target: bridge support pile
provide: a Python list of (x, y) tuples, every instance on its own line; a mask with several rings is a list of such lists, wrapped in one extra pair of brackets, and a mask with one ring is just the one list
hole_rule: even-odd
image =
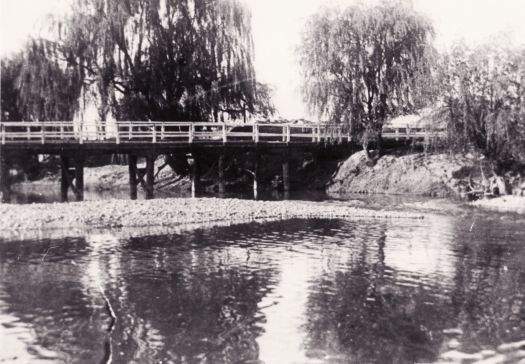
[(154, 199), (154, 165), (156, 156), (152, 155), (148, 155), (145, 157), (146, 163), (146, 168), (138, 168), (137, 162), (138, 160), (137, 156), (131, 153), (128, 158), (129, 183), (130, 189), (130, 200), (136, 200), (138, 196), (138, 190), (137, 188), (139, 184), (142, 186), (145, 192), (145, 199)]
[(255, 151), (254, 161), (253, 174), (254, 172), (253, 179), (253, 188), (254, 198), (257, 199), (259, 188), (260, 168), (260, 153), (257, 151)]
[(287, 157), (285, 155), (284, 159), (285, 158), (282, 164), (283, 184), (283, 189), (285, 193), (285, 194), (290, 192), (290, 182), (289, 165), (289, 161)]
[(219, 194), (224, 194), (225, 192), (225, 182), (226, 184), (225, 175), (225, 162), (226, 156), (224, 152), (220, 154), (218, 161), (218, 176), (219, 190)]
[(11, 191), (10, 187), (10, 183), (9, 168), (8, 159), (4, 151), (0, 147), (0, 191), (1, 199), (0, 197), (2, 203), (8, 203), (10, 200)]
[(201, 191), (200, 180), (200, 176), (201, 171), (200, 160), (199, 155), (195, 153), (192, 153), (192, 157), (190, 163), (190, 167), (191, 189), (192, 197), (196, 197), (196, 195)]
[(61, 157), (61, 198), (62, 202), (68, 201), (68, 190), (71, 188), (75, 196), (75, 201), (84, 201), (84, 164), (85, 158), (81, 155), (75, 156), (73, 159), (73, 167), (70, 167), (70, 157), (63, 155)]

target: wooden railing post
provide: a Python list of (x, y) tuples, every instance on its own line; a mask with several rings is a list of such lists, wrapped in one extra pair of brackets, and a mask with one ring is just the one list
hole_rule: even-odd
[(286, 126), (286, 141), (288, 144), (291, 140), (290, 130), (290, 126), (288, 123)]
[(191, 125), (190, 123), (189, 130), (189, 143), (192, 143), (194, 138), (194, 127), (193, 122)]
[(223, 143), (227, 143), (227, 134), (226, 125), (224, 122), (222, 125), (222, 135)]
[(64, 127), (63, 123), (60, 123), (60, 139), (63, 140), (64, 138)]
[(5, 144), (6, 136), (5, 125), (3, 124), (1, 124), (1, 140), (2, 144)]
[(128, 140), (131, 140), (132, 138), (132, 124), (130, 123), (128, 123)]
[(253, 134), (254, 142), (257, 143), (259, 142), (259, 133), (258, 124), (254, 123), (252, 127), (253, 127)]
[(31, 139), (31, 127), (29, 126), (27, 126), (27, 140), (30, 141)]
[(165, 126), (163, 122), (161, 125), (161, 140), (164, 140), (165, 138)]
[(44, 125), (45, 124), (41, 123), (41, 144), (45, 144), (45, 134)]
[(79, 132), (79, 144), (83, 144), (83, 125), (84, 124), (80, 123)]
[(156, 124), (153, 124), (153, 143), (156, 143), (157, 141), (157, 135), (156, 128)]
[(116, 144), (120, 144), (120, 132), (119, 123), (117, 122), (115, 122), (116, 128)]

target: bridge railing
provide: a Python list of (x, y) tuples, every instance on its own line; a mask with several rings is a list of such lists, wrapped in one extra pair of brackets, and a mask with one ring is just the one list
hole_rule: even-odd
[(426, 142), (437, 139), (441, 139), (446, 136), (446, 132), (444, 129), (436, 128), (430, 128), (410, 127), (409, 125), (403, 126), (392, 126), (387, 125), (383, 128), (382, 135), (383, 139), (400, 140), (422, 140)]
[(117, 144), (130, 143), (222, 143), (248, 142), (281, 143), (340, 143), (351, 139), (340, 125), (318, 124), (288, 124), (266, 123), (244, 124), (197, 122), (119, 122), (80, 124), (69, 122), (0, 122), (0, 135), (2, 144), (25, 143), (38, 143), (42, 144), (63, 143), (113, 143)]
[[(45, 144), (70, 143), (113, 143), (117, 144), (130, 143), (234, 143), (238, 142), (289, 143), (330, 143), (334, 144), (351, 141), (351, 137), (344, 127), (334, 124), (288, 124), (266, 123), (244, 124), (197, 122), (130, 122), (121, 121), (115, 122), (81, 124), (70, 122), (0, 122), (0, 136), (2, 144), (12, 144), (35, 143)], [(445, 137), (445, 131), (405, 127), (394, 127), (386, 125), (383, 130), (382, 136), (386, 139), (397, 140), (422, 140), (426, 141)]]

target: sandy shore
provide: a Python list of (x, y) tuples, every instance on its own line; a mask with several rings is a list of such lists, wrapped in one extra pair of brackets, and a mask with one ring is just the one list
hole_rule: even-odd
[(178, 198), (130, 201), (126, 200), (88, 201), (63, 204), (0, 205), (0, 237), (5, 239), (22, 235), (28, 238), (32, 235), (36, 237), (41, 236), (42, 231), (63, 231), (62, 235), (85, 229), (155, 228), (165, 230), (187, 225), (196, 226), (224, 225), (224, 223), (237, 223), (253, 221), (319, 217), (328, 218), (409, 218), (413, 219), (422, 218), (422, 215), (397, 211), (380, 211), (338, 204), (297, 201), (260, 201), (233, 199), (201, 198), (196, 199)]

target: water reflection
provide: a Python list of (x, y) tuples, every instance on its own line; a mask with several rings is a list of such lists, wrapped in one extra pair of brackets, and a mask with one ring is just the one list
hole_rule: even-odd
[[(295, 220), (262, 224), (250, 224), (201, 230), (176, 235), (135, 238), (118, 238), (110, 234), (89, 235), (81, 239), (42, 240), (0, 243), (0, 340), (7, 349), (0, 352), (0, 360), (81, 363), (103, 362), (110, 349), (116, 363), (172, 362), (242, 363), (305, 363), (312, 362), (395, 363), (432, 362), (447, 348), (443, 329), (459, 328), (464, 332), (458, 339), (459, 348), (467, 352), (495, 346), (501, 343), (525, 338), (525, 266), (524, 225), (479, 217), (451, 218), (441, 216), (419, 221), (387, 221)], [(118, 319), (113, 330), (112, 322), (108, 304)]]

